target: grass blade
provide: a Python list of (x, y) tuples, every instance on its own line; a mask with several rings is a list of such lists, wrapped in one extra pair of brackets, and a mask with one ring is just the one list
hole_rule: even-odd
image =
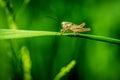
[[(39, 31), (25, 30), (19, 30), (5, 29), (0, 29), (0, 39), (6, 39), (21, 38), (35, 37), (40, 36), (61, 36), (61, 32), (60, 34), (60, 32), (44, 31)], [(67, 36), (79, 38), (83, 38), (99, 41), (106, 42), (116, 44), (120, 44), (120, 40), (118, 39), (111, 38), (107, 37), (99, 36), (87, 34), (80, 34), (82, 33), (74, 35), (73, 33), (66, 33), (62, 35), (63, 36)]]
[(19, 30), (5, 29), (1, 29), (0, 32), (0, 39), (7, 39), (20, 38), (26, 38), (31, 37), (44, 36), (50, 36), (55, 35), (59, 35), (61, 34), (57, 32), (45, 31), (37, 31), (23, 30)]
[(85, 38), (98, 41), (106, 42), (115, 44), (119, 44), (120, 46), (120, 40), (118, 39), (112, 38), (101, 36), (92, 35), (88, 34), (78, 34), (76, 35), (72, 34), (68, 34), (70, 35), (66, 35), (72, 37)]

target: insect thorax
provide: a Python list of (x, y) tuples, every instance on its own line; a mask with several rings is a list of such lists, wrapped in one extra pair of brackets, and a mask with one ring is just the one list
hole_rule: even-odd
[(65, 28), (69, 28), (73, 26), (73, 23), (69, 22), (62, 22), (62, 27)]

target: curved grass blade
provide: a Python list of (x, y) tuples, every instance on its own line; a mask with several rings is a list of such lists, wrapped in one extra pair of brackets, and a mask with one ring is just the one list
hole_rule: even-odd
[[(59, 32), (45, 31), (39, 31), (25, 30), (19, 30), (5, 29), (0, 29), (0, 39), (6, 39), (21, 38), (35, 37), (42, 36), (61, 36), (61, 33)], [(107, 37), (99, 36), (87, 34), (83, 34), (79, 33), (81, 34), (76, 34), (76, 35), (72, 33), (64, 33), (66, 34), (62, 34), (62, 36), (67, 36), (79, 38), (84, 38), (98, 41), (105, 42), (109, 43), (118, 44), (120, 45), (120, 40), (118, 39), (111, 38)]]
[(111, 38), (107, 37), (94, 35), (86, 34), (76, 34), (78, 35), (68, 34), (70, 35), (66, 35), (72, 37), (85, 38), (98, 41), (111, 43), (115, 44), (119, 44), (120, 46), (120, 39)]

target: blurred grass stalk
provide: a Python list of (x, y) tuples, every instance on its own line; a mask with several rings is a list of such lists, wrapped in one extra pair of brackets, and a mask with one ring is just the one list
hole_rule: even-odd
[(77, 61), (73, 60), (66, 66), (61, 68), (60, 72), (55, 76), (54, 80), (59, 80), (65, 75), (69, 72), (70, 72), (71, 69), (75, 66), (76, 62)]
[(31, 63), (32, 65), (29, 52), (30, 51), (26, 48), (28, 47), (23, 46), (21, 49), (21, 55), (23, 67), (24, 76), (24, 80), (32, 80), (31, 73)]
[[(21, 47), (21, 53), (18, 48), (18, 46), (19, 48), (18, 43), (16, 39), (12, 39), (11, 37), (12, 46), (14, 50), (15, 54), (16, 55), (21, 55), (21, 58), (19, 59), (18, 56), (14, 56), (12, 57), (16, 57), (16, 59), (21, 60), (22, 60), (22, 62), (23, 68), (22, 66), (24, 73), (22, 74), (24, 74), (23, 78), (24, 76), (24, 80), (31, 80), (31, 62), (29, 52), (27, 48), (25, 46)], [(13, 7), (14, 7), (12, 3), (10, 1), (6, 0), (0, 0), (1, 7), (3, 7), (6, 13), (7, 18), (7, 22), (10, 29), (13, 30), (17, 30), (18, 28), (18, 26), (16, 24), (14, 18), (15, 20), (15, 15)], [(23, 5), (20, 6), (23, 7), (31, 0), (24, 0)], [(18, 61), (16, 64), (20, 64), (22, 63), (18, 63)], [(19, 65), (17, 65), (17, 66), (21, 68)], [(18, 70), (17, 73), (20, 73)]]

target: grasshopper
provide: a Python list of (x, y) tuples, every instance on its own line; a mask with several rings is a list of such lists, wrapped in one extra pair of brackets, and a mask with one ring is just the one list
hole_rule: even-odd
[(62, 34), (66, 32), (71, 31), (75, 34), (79, 32), (91, 31), (90, 30), (90, 28), (83, 28), (86, 24), (84, 21), (82, 24), (78, 25), (74, 24), (70, 22), (63, 22), (61, 23), (62, 27), (61, 32), (60, 30), (61, 34)]

